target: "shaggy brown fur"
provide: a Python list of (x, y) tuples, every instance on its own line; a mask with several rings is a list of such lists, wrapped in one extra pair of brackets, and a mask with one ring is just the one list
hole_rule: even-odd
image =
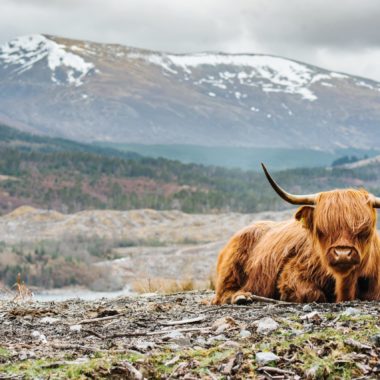
[[(320, 193), (317, 197), (315, 206), (301, 206), (295, 214), (295, 219), (284, 222), (274, 222), (266, 221), (253, 224), (236, 233), (219, 254), (217, 268), (216, 295), (212, 303), (217, 304), (247, 302), (251, 294), (294, 302), (338, 302), (356, 299), (367, 300), (380, 300), (380, 242), (376, 229), (376, 214), (371, 202), (371, 195), (365, 190), (347, 189)], [(341, 251), (350, 253), (342, 258), (338, 255)]]

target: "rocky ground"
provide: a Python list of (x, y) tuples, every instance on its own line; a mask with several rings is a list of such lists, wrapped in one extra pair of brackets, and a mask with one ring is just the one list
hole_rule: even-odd
[(208, 303), (212, 296), (212, 292), (190, 292), (168, 295), (147, 294), (143, 296), (118, 298), (87, 302), (78, 300), (40, 303), (32, 300), (10, 301), (0, 301), (0, 379), (211, 379), (378, 379), (380, 375), (380, 330), (379, 324), (380, 307), (378, 303), (311, 304), (301, 305), (263, 302), (244, 306), (215, 306)]
[(250, 214), (229, 213), (215, 214), (188, 214), (178, 211), (159, 211), (148, 209), (122, 211), (106, 210), (89, 210), (71, 214), (63, 214), (56, 211), (39, 209), (28, 206), (23, 206), (6, 215), (0, 217), (0, 240), (6, 243), (20, 242), (20, 236), (24, 242), (31, 241), (40, 241), (46, 239), (58, 240), (70, 236), (94, 237), (117, 240), (126, 240), (138, 242), (154, 242), (158, 244), (175, 243), (204, 243), (228, 239), (237, 230), (257, 220), (283, 220), (291, 217), (294, 211), (271, 212), (273, 211)]

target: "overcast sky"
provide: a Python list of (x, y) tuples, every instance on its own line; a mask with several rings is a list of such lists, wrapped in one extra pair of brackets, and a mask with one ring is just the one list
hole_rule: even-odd
[(138, 47), (175, 52), (215, 51), (264, 53), (288, 57), (334, 70), (340, 71), (380, 80), (380, 0), (170, 0), (0, 0), (0, 44), (20, 35), (42, 33), (93, 41), (119, 43)]

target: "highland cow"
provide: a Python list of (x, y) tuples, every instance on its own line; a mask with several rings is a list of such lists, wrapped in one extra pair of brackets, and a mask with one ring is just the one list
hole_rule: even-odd
[(262, 165), (267, 178), (278, 195), (291, 204), (302, 205), (295, 214), (295, 219), (283, 222), (266, 221), (254, 223), (235, 234), (219, 254), (217, 266), (216, 293), (213, 304), (244, 303), (251, 301), (252, 294), (260, 296), (294, 302), (339, 302), (357, 299), (364, 300), (380, 300), (380, 241), (376, 229), (376, 208), (380, 208), (380, 200), (363, 189), (353, 189), (335, 190), (308, 195), (293, 195), (280, 188), (269, 174), (264, 165)]

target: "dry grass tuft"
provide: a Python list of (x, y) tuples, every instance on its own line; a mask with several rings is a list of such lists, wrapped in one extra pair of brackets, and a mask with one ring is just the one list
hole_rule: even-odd
[(214, 292), (216, 285), (216, 277), (214, 273), (213, 273), (209, 275), (208, 282), (208, 288), (209, 290), (213, 290)]
[(17, 288), (16, 289), (16, 294), (13, 299), (14, 302), (29, 300), (34, 297), (33, 296), (33, 292), (27, 287), (23, 281), (21, 281), (21, 275), (19, 272), (17, 276), (16, 282), (13, 287)]
[(179, 292), (184, 292), (188, 291), (209, 289), (209, 284), (205, 281), (196, 281), (192, 279), (176, 280), (164, 278), (155, 278), (151, 279), (143, 279), (136, 281), (132, 284), (133, 290), (138, 293), (152, 293), (156, 292), (162, 294), (169, 294)]

